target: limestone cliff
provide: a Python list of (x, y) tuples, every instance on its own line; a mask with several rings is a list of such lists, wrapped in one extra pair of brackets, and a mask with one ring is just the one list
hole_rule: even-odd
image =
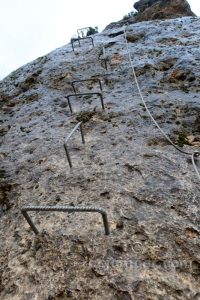
[[(200, 299), (200, 229), (199, 198), (200, 186), (189, 156), (177, 152), (155, 127), (141, 103), (131, 70), (124, 39), (123, 27), (94, 34), (94, 48), (89, 40), (81, 41), (81, 48), (76, 43), (74, 52), (69, 44), (41, 57), (17, 70), (0, 82), (1, 118), (1, 144), (0, 157), (1, 161), (0, 210), (0, 300), (36, 300), (85, 299), (90, 300), (169, 299)], [(186, 17), (172, 20), (158, 20), (133, 24), (127, 27), (127, 39), (139, 83), (148, 106), (155, 119), (176, 145), (187, 151), (199, 150), (200, 141), (200, 104), (199, 100), (200, 84), (199, 50), (200, 34), (200, 18)], [(100, 215), (92, 213), (30, 213), (40, 232), (36, 237), (20, 212), (22, 205), (49, 205), (94, 206), (107, 210), (111, 231), (110, 236), (105, 236)], [(73, 114), (69, 110), (67, 95), (73, 94), (72, 80), (99, 78), (102, 84), (105, 112), (101, 109), (100, 99), (90, 95), (71, 99)], [(80, 120), (84, 121), (85, 146), (81, 144), (80, 132), (76, 132), (68, 145), (74, 167), (71, 171), (67, 162), (63, 144), (66, 137)], [(76, 87), (79, 92), (101, 92), (97, 82), (84, 82)], [(105, 70), (103, 46), (109, 70)]]

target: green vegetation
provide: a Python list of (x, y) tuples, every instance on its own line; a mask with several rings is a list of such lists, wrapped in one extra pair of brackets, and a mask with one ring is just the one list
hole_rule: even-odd
[(178, 145), (179, 147), (183, 147), (185, 145), (191, 145), (189, 141), (188, 140), (187, 136), (183, 133), (180, 133), (178, 137)]
[(98, 27), (96, 26), (95, 28), (89, 27), (87, 30), (87, 34), (86, 35), (88, 36), (98, 33)]
[(123, 20), (126, 20), (132, 17), (133, 17), (137, 16), (138, 12), (136, 11), (132, 11), (127, 14), (123, 16)]

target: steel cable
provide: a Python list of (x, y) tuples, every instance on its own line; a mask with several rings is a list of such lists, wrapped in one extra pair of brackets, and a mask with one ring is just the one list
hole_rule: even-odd
[(162, 129), (154, 118), (150, 111), (149, 110), (142, 94), (142, 92), (140, 88), (136, 74), (134, 65), (133, 64), (129, 48), (127, 38), (125, 27), (124, 28), (124, 35), (126, 46), (127, 51), (133, 74), (138, 91), (143, 104), (148, 114), (153, 122), (160, 131), (173, 147), (180, 152), (187, 155), (191, 156), (193, 166), (197, 175), (200, 181), (200, 175), (195, 162), (195, 158), (199, 157), (200, 155), (200, 154), (198, 151), (192, 152), (194, 153), (187, 152), (181, 149), (173, 143), (173, 142), (168, 136)]

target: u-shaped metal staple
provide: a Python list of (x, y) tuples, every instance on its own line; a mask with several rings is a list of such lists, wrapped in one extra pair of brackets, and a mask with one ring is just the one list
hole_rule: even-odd
[(77, 40), (79, 43), (79, 47), (81, 45), (80, 41), (83, 40), (90, 39), (92, 43), (93, 49), (94, 47), (94, 41), (92, 37), (90, 36), (86, 37), (78, 38), (73, 38), (72, 37), (71, 42), (73, 53), (75, 51), (74, 46), (74, 44)]
[(28, 211), (48, 211), (67, 212), (96, 212), (101, 214), (104, 226), (105, 231), (105, 235), (109, 235), (110, 233), (109, 225), (106, 211), (105, 211), (102, 209), (94, 207), (84, 207), (62, 206), (26, 206), (22, 207), (21, 211), (24, 217), (28, 223), (35, 234), (38, 234), (39, 232), (34, 223), (30, 217), (28, 213)]
[(72, 163), (69, 153), (67, 145), (67, 143), (75, 131), (80, 127), (81, 136), (82, 140), (82, 143), (85, 144), (84, 133), (83, 134), (82, 122), (79, 122), (70, 133), (67, 137), (64, 143), (64, 147), (68, 161), (70, 168), (72, 168)]
[(70, 98), (73, 97), (85, 96), (96, 95), (100, 97), (102, 107), (103, 111), (105, 108), (103, 100), (103, 97), (101, 93), (97, 92), (93, 93), (83, 93), (73, 94), (67, 95), (68, 104), (70, 109), (70, 112), (73, 113), (72, 107), (71, 105)]
[(77, 90), (76, 92), (75, 84), (78, 83), (90, 81), (98, 81), (101, 92), (102, 90), (102, 84), (100, 79), (98, 78), (88, 78), (90, 79), (79, 80), (73, 81), (71, 84), (74, 92), (76, 95)]

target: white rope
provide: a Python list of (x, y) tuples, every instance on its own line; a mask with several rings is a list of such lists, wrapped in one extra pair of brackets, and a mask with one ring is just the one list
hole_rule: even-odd
[(145, 108), (151, 119), (156, 126), (161, 132), (164, 136), (169, 142), (172, 146), (180, 152), (187, 155), (190, 155), (192, 160), (192, 163), (198, 178), (199, 178), (200, 181), (200, 175), (195, 162), (195, 158), (199, 157), (200, 153), (198, 151), (192, 152), (194, 153), (187, 152), (181, 149), (175, 145), (172, 141), (162, 129), (152, 115), (147, 106), (141, 91), (137, 78), (134, 65), (133, 64), (129, 48), (127, 38), (125, 27), (124, 28), (124, 34), (127, 51), (129, 58), (130, 63), (131, 65), (132, 71), (135, 81), (140, 97)]
[(195, 162), (195, 158), (199, 157), (199, 153), (200, 154), (197, 150), (197, 152), (193, 152), (192, 157), (192, 163), (195, 171), (199, 180), (200, 180), (200, 174), (198, 170)]

